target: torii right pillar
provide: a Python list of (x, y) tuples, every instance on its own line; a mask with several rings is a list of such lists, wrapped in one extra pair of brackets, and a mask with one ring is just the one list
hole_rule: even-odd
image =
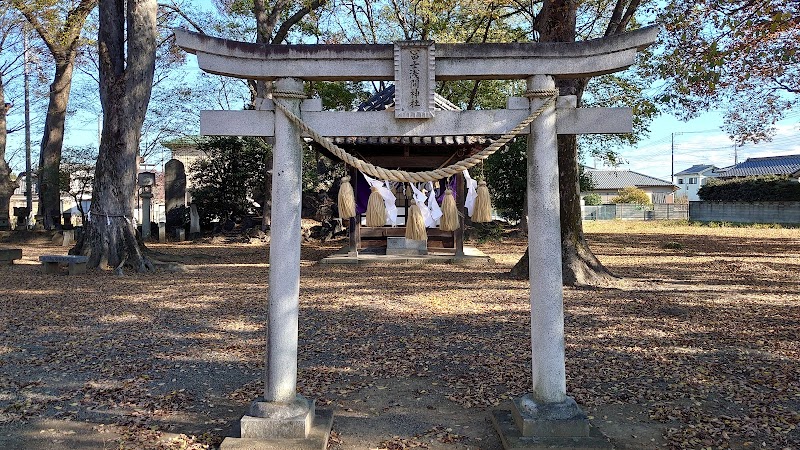
[[(492, 417), (505, 449), (594, 449), (613, 448), (608, 440), (596, 429), (591, 426), (586, 415), (571, 397), (566, 395), (564, 320), (563, 306), (558, 155), (555, 104), (551, 104), (531, 125), (527, 151), (527, 178), (528, 229), (532, 358), (532, 391), (513, 400), (511, 411), (494, 411)], [(527, 79), (528, 91), (555, 90), (554, 78), (547, 75), (536, 75)], [(544, 99), (532, 97), (530, 101), (531, 112), (539, 107)]]

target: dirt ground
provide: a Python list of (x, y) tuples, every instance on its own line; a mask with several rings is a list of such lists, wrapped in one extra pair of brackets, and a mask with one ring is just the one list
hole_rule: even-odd
[[(43, 237), (21, 241), (5, 234), (0, 246), (22, 247), (25, 256), (17, 265), (0, 267), (0, 449), (153, 449), (214, 448), (224, 436), (236, 435), (239, 416), (262, 389), (268, 246), (260, 244), (186, 243), (151, 245), (152, 249), (184, 261), (184, 269), (122, 276), (100, 271), (74, 276), (41, 274), (38, 255), (67, 252)], [(565, 289), (567, 389), (618, 449), (681, 448), (731, 448), (800, 449), (800, 229), (714, 228), (662, 223), (607, 222), (586, 224), (588, 238), (595, 253), (621, 280), (610, 288)], [(303, 245), (298, 391), (336, 412), (330, 449), (500, 449), (500, 443), (489, 421), (489, 411), (506, 406), (509, 399), (530, 390), (530, 350), (528, 284), (508, 278), (507, 273), (525, 249), (521, 240), (477, 244), (498, 263), (482, 268), (441, 265), (358, 267), (314, 265), (315, 261), (336, 250), (341, 243)]]

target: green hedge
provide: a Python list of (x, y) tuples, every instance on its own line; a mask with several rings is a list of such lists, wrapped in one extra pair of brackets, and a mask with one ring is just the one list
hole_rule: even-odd
[(797, 180), (786, 177), (772, 176), (759, 176), (726, 180), (709, 180), (709, 184), (702, 186), (698, 192), (700, 199), (706, 201), (739, 201), (744, 202), (767, 201), (800, 201), (800, 184)]

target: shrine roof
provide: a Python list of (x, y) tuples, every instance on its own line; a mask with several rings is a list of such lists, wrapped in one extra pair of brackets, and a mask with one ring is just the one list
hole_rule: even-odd
[[(393, 108), (395, 103), (395, 85), (390, 83), (386, 88), (375, 94), (367, 100), (363, 102), (357, 107), (357, 111), (379, 111)], [(434, 101), (436, 110), (460, 111), (462, 109), (437, 93), (434, 93)]]
[[(384, 136), (354, 137), (333, 137), (332, 140), (338, 145), (385, 145), (458, 146), (483, 145), (489, 143), (496, 137), (476, 136), (446, 135), (448, 136), (394, 136), (388, 137)], [(357, 106), (356, 111), (375, 111), (392, 110), (395, 103), (395, 86), (391, 84)], [(435, 110), (456, 111), (462, 111), (459, 107), (437, 93), (434, 93)]]

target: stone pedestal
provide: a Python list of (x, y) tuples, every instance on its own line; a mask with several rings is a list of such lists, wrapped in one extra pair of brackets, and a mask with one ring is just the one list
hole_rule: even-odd
[(75, 243), (75, 234), (73, 229), (66, 229), (62, 231), (63, 237), (62, 247), (72, 247)]
[(306, 438), (311, 428), (315, 412), (315, 401), (307, 399), (298, 394), (292, 402), (276, 402), (256, 401), (252, 403), (248, 412), (241, 420), (241, 438), (276, 439), (302, 439)]
[(194, 239), (200, 236), (201, 232), (200, 223), (200, 219), (196, 204), (190, 204), (190, 238)]
[(151, 233), (151, 200), (152, 194), (141, 194), (142, 208), (142, 239), (146, 241), (150, 239)]
[(524, 450), (553, 449), (613, 449), (610, 441), (598, 430), (590, 425), (587, 417), (571, 397), (560, 403), (543, 403), (535, 401), (530, 393), (513, 400), (511, 411), (492, 411), (492, 421), (501, 439), (504, 449)]
[[(333, 421), (333, 414), (331, 410), (324, 409), (322, 410), (316, 410), (309, 430), (305, 438), (273, 438), (269, 439), (246, 437), (234, 438), (236, 437), (228, 437), (224, 439), (220, 446), (220, 450), (325, 450), (329, 439)], [(242, 432), (244, 437), (244, 419), (249, 416), (244, 416), (242, 423)], [(258, 425), (255, 426), (249, 426), (252, 432)]]
[(256, 400), (250, 406), (247, 413), (240, 421), (240, 438), (226, 438), (221, 445), (221, 449), (231, 450), (236, 449), (262, 450), (271, 449), (309, 449), (322, 450), (326, 448), (332, 425), (333, 417), (332, 411), (328, 410), (316, 411), (315, 401), (296, 394), (292, 400), (287, 402)]
[(161, 243), (165, 243), (166, 241), (166, 222), (159, 222), (158, 225), (158, 242)]
[(386, 255), (427, 255), (427, 240), (414, 240), (403, 237), (387, 237)]

